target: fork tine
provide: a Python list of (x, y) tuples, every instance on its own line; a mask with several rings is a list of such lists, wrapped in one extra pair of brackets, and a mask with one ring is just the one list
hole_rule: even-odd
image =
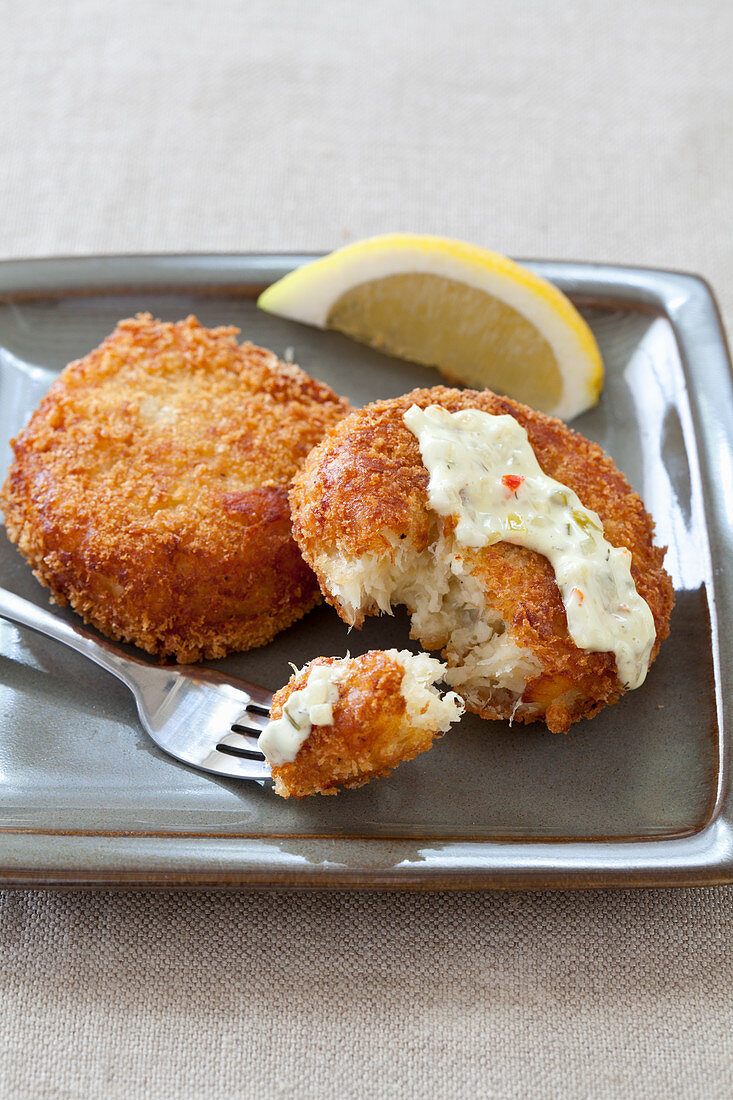
[(259, 759), (263, 759), (263, 754), (258, 746), (258, 737), (248, 736), (238, 732), (231, 732), (218, 739), (217, 747), (224, 746), (253, 754)]
[(237, 731), (248, 732), (258, 735), (263, 731), (270, 718), (252, 712), (247, 710), (236, 718), (232, 723), (232, 728)]
[(256, 759), (233, 756), (213, 750), (209, 755), (195, 765), (206, 771), (233, 778), (256, 780), (272, 780), (270, 768), (264, 758)]
[(269, 706), (265, 706), (253, 702), (248, 705), (247, 709), (248, 713), (262, 716), (269, 719), (272, 699)]

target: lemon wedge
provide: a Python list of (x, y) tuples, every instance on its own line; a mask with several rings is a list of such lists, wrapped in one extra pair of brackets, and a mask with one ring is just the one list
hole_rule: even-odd
[(456, 240), (419, 234), (390, 234), (358, 241), (291, 272), (262, 292), (257, 305), (267, 312), (319, 327), (334, 329), (391, 355), (435, 367), (452, 381), (505, 394), (543, 411), (567, 420), (597, 403), (603, 381), (603, 362), (591, 329), (559, 288), (502, 255)]

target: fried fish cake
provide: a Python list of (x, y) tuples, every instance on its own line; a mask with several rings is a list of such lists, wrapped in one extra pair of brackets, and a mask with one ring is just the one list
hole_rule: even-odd
[(441, 697), (434, 683), (443, 678), (444, 666), (428, 655), (395, 650), (369, 652), (355, 658), (318, 658), (293, 675), (287, 685), (275, 694), (271, 710), (271, 721), (260, 736), (259, 745), (272, 767), (276, 794), (298, 798), (313, 794), (337, 794), (339, 788), (359, 787), (376, 777), (388, 775), (396, 767), (430, 748), (435, 738), (447, 731), (463, 712), (463, 703), (454, 692)]
[(350, 409), (346, 401), (293, 365), (281, 363), (272, 352), (249, 343), (237, 344), (237, 328), (206, 329), (192, 316), (178, 323), (160, 322), (143, 313), (121, 323), (99, 347), (61, 372), (24, 430), (12, 442), (14, 458), (0, 496), (8, 534), (59, 604), (70, 604), (85, 620), (113, 638), (132, 642), (151, 653), (187, 662), (262, 645), (305, 613), (320, 599), (317, 585), (292, 538), (287, 496), (291, 479), (312, 447)]
[(416, 437), (402, 417), (413, 404), (424, 410), (433, 404), (451, 412), (473, 408), (494, 415), (508, 414), (523, 426), (542, 471), (569, 488), (601, 518), (607, 542), (631, 551), (631, 574), (637, 591), (650, 608), (654, 626), (652, 660), (667, 633), (673, 600), (672, 582), (663, 568), (664, 551), (653, 544), (653, 521), (619, 470), (603, 451), (561, 422), (491, 393), (436, 387), (370, 405), (346, 418), (314, 449), (294, 481), (290, 497), (295, 538), (318, 577), (325, 596), (347, 623), (358, 626), (367, 614), (390, 611), (393, 604), (404, 604), (412, 615), (412, 633), (426, 649), (441, 649), (449, 667), (447, 682), (465, 698), (468, 709), (487, 718), (507, 718), (527, 722), (543, 718), (552, 731), (566, 731), (574, 720), (594, 715), (605, 704), (615, 702), (623, 692), (613, 653), (579, 649), (568, 632), (566, 612), (549, 559), (533, 550), (503, 541), (476, 548), (457, 542), (455, 517), (441, 517), (429, 507), (428, 475)]

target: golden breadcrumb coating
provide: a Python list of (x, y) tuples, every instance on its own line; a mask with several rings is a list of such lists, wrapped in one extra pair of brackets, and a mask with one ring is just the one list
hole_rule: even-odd
[[(345, 620), (357, 626), (379, 606), (377, 574), (395, 597), (413, 612), (413, 634), (427, 648), (442, 648), (451, 671), (446, 680), (465, 697), (468, 709), (488, 718), (544, 719), (551, 730), (565, 732), (573, 721), (590, 716), (622, 695), (613, 654), (579, 650), (568, 633), (566, 614), (549, 560), (530, 549), (502, 542), (478, 549), (462, 548), (467, 581), (445, 601), (442, 623), (422, 607), (417, 571), (439, 539), (450, 540), (456, 522), (433, 514), (428, 503), (428, 473), (423, 464), (417, 438), (403, 423), (403, 414), (414, 404), (424, 408), (435, 403), (451, 412), (472, 408), (493, 414), (509, 414), (524, 426), (543, 472), (574, 490), (584, 505), (600, 514), (608, 542), (631, 550), (633, 582), (651, 609), (657, 631), (652, 659), (668, 631), (673, 599), (672, 582), (663, 567), (664, 550), (653, 545), (653, 521), (620, 471), (602, 449), (559, 421), (489, 392), (461, 391), (440, 386), (367, 406), (336, 425), (310, 455), (294, 481), (290, 497), (295, 538), (318, 577), (323, 592)], [(473, 631), (479, 639), (492, 632), (493, 655), (490, 676), (465, 640)], [(354, 577), (358, 571), (369, 580), (354, 597)], [(477, 617), (485, 635), (477, 633)], [(432, 583), (426, 572), (423, 587)]]
[(311, 670), (318, 665), (338, 666), (338, 701), (333, 704), (333, 723), (321, 726), (314, 725), (293, 762), (271, 767), (277, 793), (284, 797), (300, 798), (313, 794), (338, 794), (338, 788), (356, 788), (375, 778), (389, 775), (394, 768), (427, 750), (462, 712), (460, 701), (451, 693), (441, 699), (431, 682), (440, 677), (441, 665), (424, 654), (413, 655), (405, 651), (369, 651), (355, 658), (317, 658), (300, 670), (275, 694), (271, 710), (271, 719), (280, 719), (291, 694), (304, 688)]
[(348, 411), (348, 403), (295, 366), (280, 362), (272, 352), (247, 343), (238, 346), (236, 327), (206, 329), (192, 316), (178, 323), (161, 322), (143, 314), (122, 322), (99, 347), (61, 372), (24, 430), (12, 442), (14, 458), (0, 496), (8, 534), (59, 604), (68, 603), (90, 623), (110, 636), (186, 663), (260, 645), (307, 612), (319, 600), (317, 586), (291, 537), (287, 494), (291, 478), (313, 445)]

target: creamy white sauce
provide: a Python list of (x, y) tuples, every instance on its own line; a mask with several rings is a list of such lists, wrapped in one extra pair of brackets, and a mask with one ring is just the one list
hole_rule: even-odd
[(258, 740), (258, 745), (271, 766), (280, 766), (294, 761), (300, 749), (310, 735), (313, 726), (323, 726), (333, 724), (333, 706), (338, 700), (338, 679), (343, 670), (341, 666), (327, 665), (317, 665), (310, 670), (305, 686), (291, 694), (287, 700), (281, 718), (272, 720), (266, 725)]
[(455, 540), (468, 547), (480, 547), (501, 541), (527, 547), (544, 555), (552, 564), (567, 616), (569, 634), (579, 649), (615, 653), (618, 677), (629, 689), (639, 687), (645, 679), (656, 634), (651, 609), (637, 592), (630, 570), (632, 556), (627, 548), (614, 548), (605, 540), (600, 516), (583, 506), (575, 492), (543, 473), (523, 427), (512, 417), (470, 409), (452, 413), (436, 405), (423, 409), (413, 405), (404, 415), (404, 423), (418, 438), (423, 462), (429, 473), (429, 503), (439, 515), (456, 517)]

